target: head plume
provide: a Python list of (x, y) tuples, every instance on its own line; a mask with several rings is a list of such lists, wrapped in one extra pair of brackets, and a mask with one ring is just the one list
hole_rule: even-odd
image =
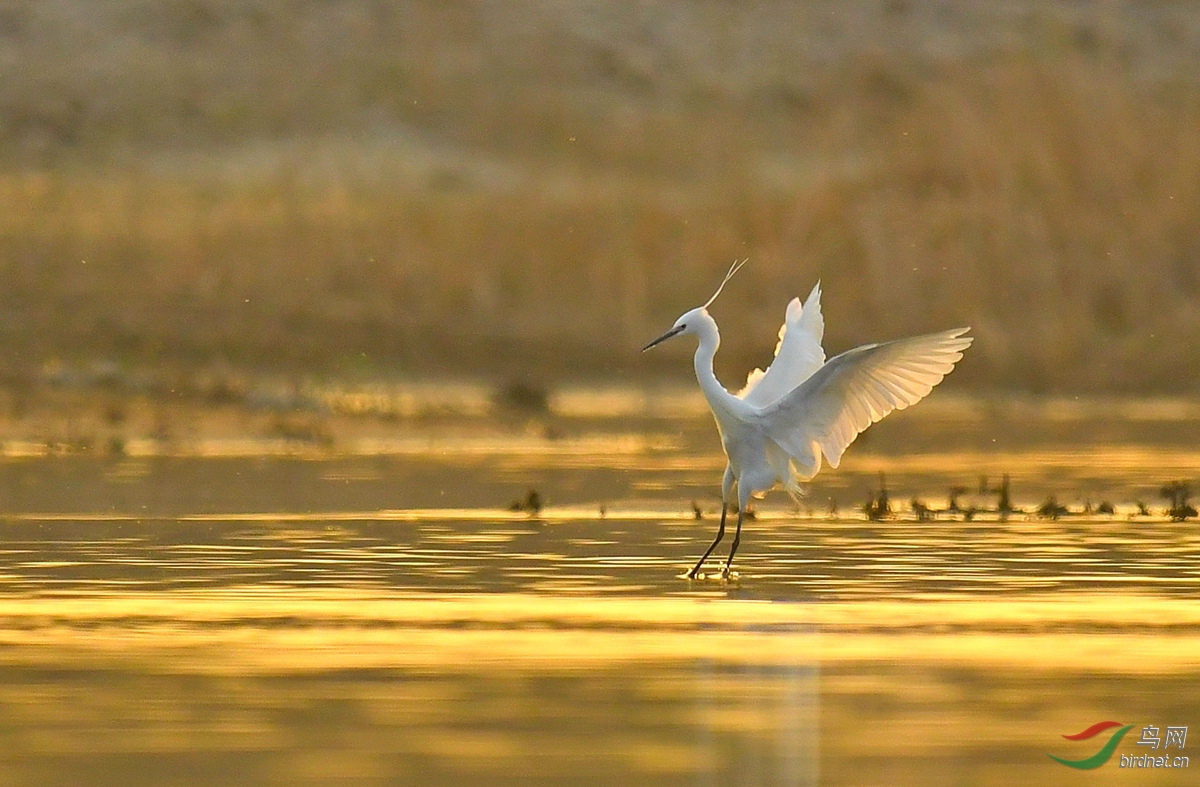
[(748, 260), (748, 258), (740, 260), (735, 260), (729, 269), (718, 288), (710, 298), (701, 308), (706, 308), (714, 302), (721, 292), (726, 283), (733, 277)]

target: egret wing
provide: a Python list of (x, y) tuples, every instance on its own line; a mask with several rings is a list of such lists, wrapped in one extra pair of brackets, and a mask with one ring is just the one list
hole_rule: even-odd
[(820, 282), (814, 286), (803, 306), (797, 297), (788, 304), (784, 323), (780, 330), (774, 360), (765, 372), (756, 368), (749, 375), (745, 387), (736, 395), (755, 407), (764, 407), (779, 399), (812, 375), (826, 360), (821, 344), (824, 325), (820, 304)]
[(845, 450), (861, 432), (896, 409), (903, 409), (921, 400), (950, 372), (972, 341), (964, 327), (943, 332), (859, 347), (834, 357), (795, 389), (761, 411), (758, 417), (766, 435), (790, 456), (795, 473), (803, 480), (811, 479), (821, 468), (821, 454), (836, 469)]

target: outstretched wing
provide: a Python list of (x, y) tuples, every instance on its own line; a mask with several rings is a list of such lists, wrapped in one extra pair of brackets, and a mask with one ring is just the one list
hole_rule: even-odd
[(820, 281), (814, 287), (803, 306), (798, 298), (793, 298), (787, 308), (785, 321), (779, 332), (779, 341), (775, 349), (775, 359), (765, 372), (756, 368), (749, 374), (746, 386), (736, 395), (755, 407), (764, 407), (779, 399), (811, 376), (826, 360), (821, 344), (824, 326), (820, 305)]
[(964, 335), (969, 329), (961, 328), (938, 333), (860, 347), (836, 356), (814, 373), (798, 387), (762, 410), (758, 417), (766, 435), (790, 456), (795, 473), (803, 480), (811, 479), (821, 468), (821, 454), (836, 469), (845, 450), (861, 432), (896, 409), (904, 409), (926, 396), (952, 369), (973, 338)]

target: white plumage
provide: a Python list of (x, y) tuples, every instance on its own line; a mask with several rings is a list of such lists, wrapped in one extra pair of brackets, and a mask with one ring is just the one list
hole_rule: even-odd
[[(798, 298), (789, 302), (772, 364), (766, 371), (752, 370), (743, 389), (735, 395), (726, 391), (713, 374), (712, 362), (719, 345), (719, 330), (706, 308), (716, 297), (680, 317), (670, 331), (646, 346), (645, 350), (675, 335), (695, 334), (700, 340), (693, 360), (698, 381), (714, 415), (728, 461), (723, 482), (723, 508), (717, 538), (686, 576), (692, 579), (723, 536), (728, 506), (736, 486), (739, 517), (734, 542), (722, 573), (726, 578), (740, 539), (742, 518), (751, 496), (759, 496), (780, 485), (793, 495), (799, 494), (799, 482), (811, 479), (820, 471), (823, 457), (834, 469), (858, 434), (893, 411), (917, 403), (950, 372), (972, 340), (963, 328), (855, 348), (826, 361), (821, 344), (824, 327), (818, 282), (802, 306)], [(733, 265), (716, 294), (741, 266)]]
[(818, 281), (802, 307), (799, 298), (793, 298), (788, 305), (784, 322), (779, 331), (779, 340), (775, 349), (775, 359), (766, 372), (756, 368), (748, 376), (747, 383), (737, 396), (750, 404), (761, 407), (774, 401), (790, 391), (810, 376), (825, 363), (825, 356), (822, 346), (824, 323), (820, 308), (820, 285)]

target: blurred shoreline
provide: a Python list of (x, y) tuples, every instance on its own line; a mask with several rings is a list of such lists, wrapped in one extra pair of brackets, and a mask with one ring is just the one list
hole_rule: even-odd
[[(276, 496), (300, 483), (305, 492), (290, 491), (298, 512), (403, 510), (434, 518), (433, 510), (523, 520), (535, 515), (547, 519), (714, 516), (719, 510), (718, 479), (724, 460), (706, 403), (690, 382), (536, 386), (526, 382), (497, 385), (462, 379), (429, 381), (235, 375), (231, 372), (125, 375), (118, 369), (52, 367), (25, 388), (0, 387), (0, 490), (8, 516), (76, 511), (135, 517), (235, 511), (270, 514)], [(1200, 397), (977, 395), (939, 389), (919, 406), (891, 416), (862, 434), (840, 468), (823, 470), (798, 502), (773, 494), (761, 506), (763, 518), (863, 518), (865, 508), (890, 491), (890, 520), (919, 521), (939, 518), (967, 523), (1017, 520), (1166, 521), (1166, 486), (1178, 482), (1187, 494), (1200, 461)], [(535, 512), (519, 501), (535, 492), (540, 500)], [(672, 486), (643, 479), (651, 471), (663, 474)], [(265, 472), (262, 488), (245, 483)]]

